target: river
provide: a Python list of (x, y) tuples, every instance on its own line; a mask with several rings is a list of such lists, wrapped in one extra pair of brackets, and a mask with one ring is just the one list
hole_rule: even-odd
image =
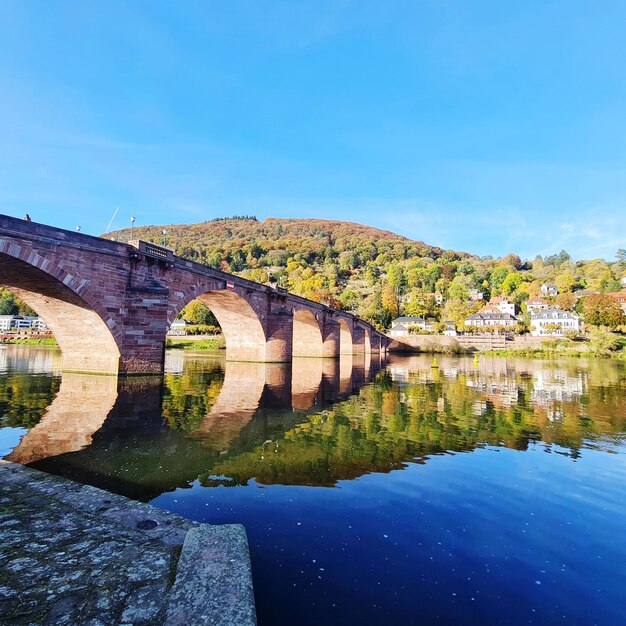
[(211, 523), (243, 523), (250, 541), (259, 625), (266, 626), (429, 624), (626, 624), (626, 543), (623, 538), (626, 513), (626, 363), (607, 360), (550, 361), (496, 358), (440, 358), (437, 368), (426, 357), (390, 357), (386, 362), (354, 357), (334, 360), (298, 359), (292, 365), (227, 363), (218, 355), (168, 351), (165, 377), (116, 379), (112, 377), (61, 374), (59, 353), (52, 349), (0, 346), (0, 456), (158, 506), (190, 519)]

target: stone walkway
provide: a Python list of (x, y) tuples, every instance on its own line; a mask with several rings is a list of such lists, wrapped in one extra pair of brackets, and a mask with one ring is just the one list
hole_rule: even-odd
[(256, 624), (247, 540), (242, 526), (209, 526), (194, 523), (154, 507), (15, 464), (0, 462), (0, 624), (23, 625), (141, 626), (146, 625), (188, 626), (205, 624), (242, 626)]

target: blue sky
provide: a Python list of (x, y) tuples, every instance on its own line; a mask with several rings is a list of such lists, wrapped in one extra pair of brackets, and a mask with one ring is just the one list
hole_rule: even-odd
[(320, 217), (365, 223), (448, 248), (495, 256), (513, 251), (525, 257), (568, 250), (576, 258), (614, 257), (617, 248), (626, 246), (626, 1), (529, 0), (525, 2), (448, 0), (271, 2), (34, 0), (14, 2), (0, 0), (0, 212), (21, 217), (27, 211), (36, 221), (101, 234), (117, 206), (121, 207), (113, 227), (127, 226), (133, 214), (139, 224), (192, 223), (235, 213), (271, 217)]

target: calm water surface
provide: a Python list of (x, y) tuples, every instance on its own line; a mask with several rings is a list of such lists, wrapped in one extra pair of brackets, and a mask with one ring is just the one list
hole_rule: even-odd
[(265, 626), (428, 624), (626, 624), (626, 497), (626, 366), (609, 360), (558, 362), (492, 358), (442, 358), (436, 370), (422, 357), (393, 357), (384, 363), (344, 358), (339, 362), (301, 358), (291, 366), (226, 363), (218, 357), (171, 351), (165, 377), (118, 381), (110, 377), (61, 374), (59, 354), (45, 349), (0, 347), (0, 456), (148, 502), (191, 519), (212, 523), (244, 523), (250, 540), (259, 623)]

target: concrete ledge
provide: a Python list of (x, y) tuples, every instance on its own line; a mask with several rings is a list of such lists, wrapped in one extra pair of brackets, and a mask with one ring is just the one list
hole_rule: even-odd
[(193, 624), (200, 626), (254, 626), (256, 622), (253, 591), (247, 539), (244, 527), (240, 525), (224, 525), (220, 526), (202, 526), (191, 529), (185, 539), (167, 611), (166, 626), (186, 626)]

